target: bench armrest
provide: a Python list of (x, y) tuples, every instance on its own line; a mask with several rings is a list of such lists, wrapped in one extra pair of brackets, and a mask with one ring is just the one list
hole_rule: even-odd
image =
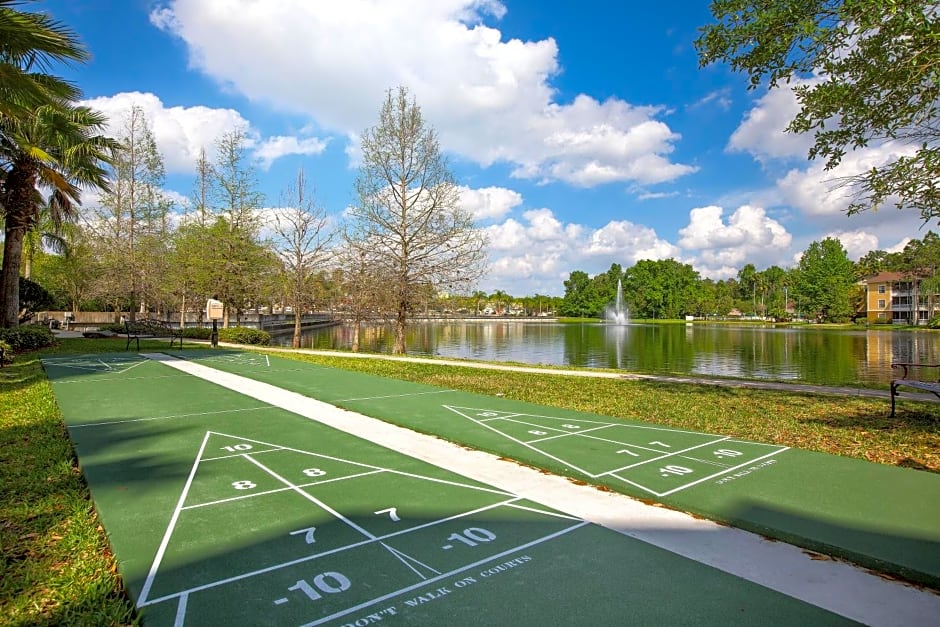
[(899, 362), (894, 362), (889, 365), (894, 369), (897, 368), (903, 369), (902, 379), (907, 379), (909, 374), (909, 369), (926, 368), (940, 368), (940, 364), (927, 364), (921, 363)]

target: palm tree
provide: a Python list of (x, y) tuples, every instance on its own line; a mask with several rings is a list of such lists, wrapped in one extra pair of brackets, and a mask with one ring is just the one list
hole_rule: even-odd
[(47, 73), (48, 68), (55, 62), (85, 62), (89, 57), (88, 52), (83, 48), (74, 32), (61, 23), (42, 13), (17, 11), (12, 7), (23, 4), (23, 0), (0, 0), (0, 118), (22, 118), (27, 116), (37, 107), (52, 101), (74, 101), (82, 96), (77, 86)]
[(490, 299), (494, 300), (496, 305), (496, 313), (500, 315), (501, 309), (501, 304), (508, 301), (510, 297), (507, 293), (501, 290), (496, 290), (490, 295)]
[(39, 189), (49, 191), (48, 206), (51, 220), (56, 224), (73, 219), (82, 188), (97, 187), (108, 190), (105, 165), (110, 162), (112, 152), (120, 147), (116, 141), (100, 134), (106, 122), (103, 114), (64, 101), (38, 107), (29, 116), (19, 119), (0, 117), (0, 210), (3, 214), (5, 238), (2, 271), (0, 275), (0, 326), (11, 327), (18, 324), (19, 296), (18, 286), (24, 239), (27, 232), (35, 228), (45, 201)]

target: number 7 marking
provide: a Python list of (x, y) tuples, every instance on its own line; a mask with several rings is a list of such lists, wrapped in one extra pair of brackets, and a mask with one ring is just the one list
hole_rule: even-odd
[(389, 514), (391, 520), (395, 522), (401, 521), (397, 513), (397, 506), (373, 512), (376, 515)]
[(305, 540), (307, 544), (315, 544), (314, 533), (317, 527), (311, 527), (290, 532), (290, 535), (296, 535), (305, 534)]

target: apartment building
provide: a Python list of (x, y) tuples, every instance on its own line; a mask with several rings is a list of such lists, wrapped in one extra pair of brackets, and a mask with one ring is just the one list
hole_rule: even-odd
[(922, 277), (907, 272), (883, 272), (861, 281), (866, 287), (867, 319), (869, 323), (918, 324), (925, 324), (931, 319), (940, 314), (940, 294), (923, 294), (920, 288)]

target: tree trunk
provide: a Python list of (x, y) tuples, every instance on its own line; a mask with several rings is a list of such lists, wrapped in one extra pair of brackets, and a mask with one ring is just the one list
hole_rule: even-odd
[(0, 327), (11, 328), (18, 326), (19, 316), (19, 286), (20, 266), (24, 235), (24, 228), (11, 227), (12, 220), (8, 218), (5, 232), (4, 251), (2, 269), (2, 278), (0, 278), (0, 284), (2, 303), (2, 320), (0, 320)]
[(351, 349), (352, 352), (359, 352), (360, 344), (361, 322), (361, 317), (357, 314), (354, 321), (353, 330), (352, 342)]
[(405, 337), (405, 331), (407, 316), (407, 306), (405, 302), (400, 302), (399, 305), (396, 319), (395, 332), (395, 343), (393, 351), (393, 354), (406, 354)]
[(0, 305), (0, 326), (10, 328), (18, 326), (19, 318), (19, 281), (24, 239), (27, 230), (34, 224), (35, 202), (35, 188), (37, 177), (37, 167), (28, 160), (24, 162), (15, 162), (6, 175), (3, 196), (0, 201), (5, 210), (5, 231), (4, 254), (0, 276)]
[(301, 320), (302, 316), (299, 307), (295, 307), (294, 316), (294, 330), (292, 343), (292, 347), (296, 349), (300, 348), (301, 342)]

